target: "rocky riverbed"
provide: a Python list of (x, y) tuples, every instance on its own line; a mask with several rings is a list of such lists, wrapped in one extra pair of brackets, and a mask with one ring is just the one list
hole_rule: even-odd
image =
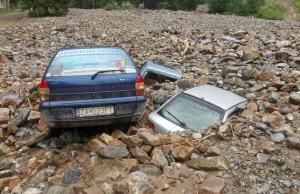
[[(300, 116), (299, 112), (300, 100), (300, 32), (300, 23), (295, 21), (270, 21), (244, 17), (201, 14), (197, 12), (136, 10), (126, 11), (82, 10), (72, 9), (66, 17), (24, 18), (15, 26), (0, 26), (0, 159), (0, 189), (1, 193), (32, 194), (84, 193), (127, 194), (176, 193), (180, 194), (201, 193), (213, 194), (218, 193), (283, 193), (300, 193)], [(44, 71), (55, 52), (61, 47), (79, 45), (119, 45), (126, 49), (138, 66), (150, 60), (180, 68), (183, 72), (183, 78), (177, 82), (157, 83), (148, 90), (148, 112), (154, 110), (175, 94), (186, 88), (203, 84), (211, 84), (238, 94), (248, 99), (249, 103), (241, 108), (225, 123), (217, 122), (213, 126), (201, 129), (196, 133), (189, 131), (165, 135), (155, 134), (140, 123), (124, 131), (116, 128), (103, 133), (104, 127), (98, 127), (95, 134), (87, 134), (82, 130), (68, 130), (55, 137), (49, 135), (38, 108), (39, 98), (37, 89)], [(157, 91), (151, 92), (153, 87)]]

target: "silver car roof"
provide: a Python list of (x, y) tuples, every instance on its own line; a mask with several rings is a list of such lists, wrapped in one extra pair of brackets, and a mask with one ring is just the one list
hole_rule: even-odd
[(158, 64), (153, 62), (154, 61), (147, 61), (145, 65), (141, 68), (141, 75), (144, 77), (147, 72), (148, 71), (152, 71), (161, 75), (163, 75), (176, 79), (180, 79), (182, 75), (182, 71), (180, 69), (165, 65)]
[(195, 87), (186, 90), (182, 93), (185, 93), (196, 97), (204, 100), (224, 110), (227, 110), (237, 105), (246, 101), (248, 101), (246, 99), (236, 94), (222, 89), (211, 85), (203, 85)]

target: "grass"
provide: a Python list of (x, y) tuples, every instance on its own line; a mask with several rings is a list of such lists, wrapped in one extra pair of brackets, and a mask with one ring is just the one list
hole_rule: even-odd
[(287, 8), (282, 5), (283, 4), (277, 3), (268, 3), (265, 5), (260, 7), (256, 16), (260, 18), (272, 20), (283, 20), (285, 16), (286, 11), (287, 13)]
[(300, 0), (293, 0), (293, 4), (294, 6), (297, 10), (297, 15), (296, 20), (300, 21), (300, 13), (299, 15), (300, 11)]
[(18, 18), (0, 18), (0, 25), (14, 25), (20, 20)]

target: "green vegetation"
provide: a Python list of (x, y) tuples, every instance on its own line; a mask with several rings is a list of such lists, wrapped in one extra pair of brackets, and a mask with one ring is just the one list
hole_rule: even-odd
[(62, 16), (67, 14), (68, 10), (68, 9), (72, 4), (72, 0), (21, 0), (20, 3), (21, 8), (24, 10), (30, 10), (28, 13), (28, 15), (33, 17), (40, 16), (52, 16), (50, 15), (57, 16)]
[(266, 19), (275, 20), (283, 20), (284, 18), (284, 16), (287, 11), (287, 9), (282, 5), (278, 3), (272, 3), (274, 4), (267, 3), (266, 5), (262, 6), (258, 9), (258, 11), (256, 15), (257, 17)]
[[(282, 20), (284, 17), (284, 15), (287, 11), (287, 9), (282, 5), (278, 3), (272, 3), (265, 0), (208, 0), (208, 4), (210, 8), (211, 12), (216, 13), (232, 14), (242, 16), (252, 16), (266, 19), (275, 20)], [(300, 7), (300, 2), (299, 5)]]
[(293, 0), (293, 4), (296, 8), (298, 11), (299, 13), (300, 9), (300, 0)]

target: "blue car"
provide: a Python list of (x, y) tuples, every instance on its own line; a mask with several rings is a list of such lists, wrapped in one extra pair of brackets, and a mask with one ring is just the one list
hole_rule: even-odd
[(146, 98), (144, 95), (144, 84), (143, 79), (134, 63), (125, 50), (119, 47), (105, 46), (95, 46), (91, 47), (81, 47), (63, 48), (56, 53), (46, 70), (40, 85), (39, 93), (41, 98), (40, 109), (43, 119), (49, 127), (53, 128), (64, 127), (74, 127), (93, 126), (135, 122), (142, 118), (146, 107)]

